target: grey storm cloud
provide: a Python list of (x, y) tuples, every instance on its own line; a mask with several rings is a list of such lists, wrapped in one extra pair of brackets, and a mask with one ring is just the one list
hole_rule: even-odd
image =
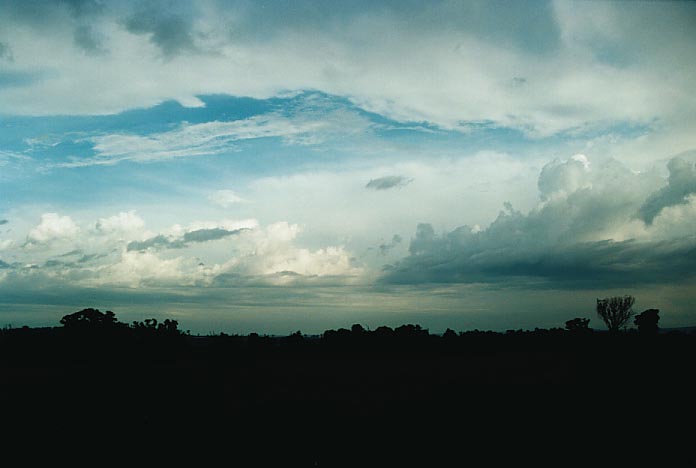
[(0, 70), (0, 87), (25, 87), (36, 83), (40, 81), (45, 77), (45, 73), (39, 72), (7, 71)]
[(13, 56), (12, 51), (9, 45), (5, 44), (7, 43), (0, 42), (0, 60), (4, 60), (11, 61), (13, 60)]
[(402, 241), (403, 240), (401, 236), (397, 234), (396, 233), (388, 243), (383, 243), (379, 246), (379, 250), (382, 255), (384, 255), (389, 251), (399, 245)]
[(401, 187), (406, 185), (410, 183), (414, 179), (407, 178), (403, 176), (386, 176), (375, 179), (371, 179), (366, 185), (365, 188), (369, 189), (378, 190), (384, 190), (397, 187)]
[(75, 44), (87, 53), (91, 55), (98, 55), (106, 52), (103, 42), (103, 38), (89, 25), (81, 25), (75, 28), (73, 37)]
[(6, 219), (0, 219), (0, 225), (4, 225), (9, 223), (10, 222)]
[[(604, 286), (613, 287), (624, 285), (649, 284), (683, 280), (693, 275), (696, 267), (696, 240), (689, 238), (665, 241), (640, 242), (633, 240), (617, 242), (609, 240), (556, 245), (548, 247), (538, 246), (523, 247), (507, 241), (497, 246), (487, 231), (473, 233), (465, 226), (439, 236), (435, 234), (430, 224), (420, 224), (411, 245), (411, 254), (400, 262), (385, 269), (385, 282), (399, 284), (438, 283), (493, 283), (508, 282), (514, 278), (534, 278), (545, 281), (546, 287), (593, 288)], [(510, 221), (499, 218), (495, 223), (506, 224)]]
[[(696, 274), (696, 237), (676, 234), (672, 238), (652, 237), (616, 241), (606, 237), (606, 232), (614, 232), (631, 223), (635, 212), (655, 184), (648, 175), (635, 174), (613, 160), (591, 171), (581, 160), (573, 159), (565, 162), (553, 161), (542, 170), (539, 181), (542, 203), (526, 215), (516, 210), (508, 203), (491, 225), (483, 230), (463, 226), (438, 235), (429, 223), (419, 224), (409, 247), (409, 255), (393, 265), (385, 267), (383, 282), (408, 284), (429, 283), (509, 282), (513, 279), (533, 279), (549, 287), (589, 287), (655, 283), (684, 280)], [(663, 190), (656, 187), (648, 198), (662, 199)], [(676, 164), (671, 163), (671, 175)]]
[(105, 7), (103, 2), (95, 0), (60, 0), (60, 3), (64, 3), (68, 8), (72, 15), (76, 17), (87, 17), (99, 14), (105, 11)]
[(228, 230), (220, 228), (212, 228), (210, 229), (201, 229), (188, 232), (178, 238), (169, 238), (161, 234), (143, 241), (132, 241), (127, 246), (127, 251), (144, 251), (150, 249), (173, 249), (184, 248), (193, 243), (199, 243), (217, 240), (234, 235), (239, 234), (248, 229), (242, 229)]
[(160, 10), (150, 7), (134, 13), (126, 19), (125, 26), (128, 31), (137, 34), (145, 34), (149, 35), (151, 42), (158, 46), (165, 57), (171, 57), (181, 52), (196, 50), (194, 39), (191, 29), (191, 18), (183, 12), (171, 12), (165, 9)]
[(66, 20), (88, 20), (107, 13), (106, 3), (94, 0), (48, 0), (30, 1), (0, 0), (0, 18), (6, 18), (11, 21), (17, 22), (40, 29), (51, 28)]
[(687, 203), (687, 197), (692, 194), (696, 193), (696, 169), (694, 163), (685, 160), (680, 158), (673, 158), (668, 162), (669, 176), (667, 185), (658, 191), (648, 197), (638, 211), (639, 217), (647, 224), (651, 224), (664, 208)]

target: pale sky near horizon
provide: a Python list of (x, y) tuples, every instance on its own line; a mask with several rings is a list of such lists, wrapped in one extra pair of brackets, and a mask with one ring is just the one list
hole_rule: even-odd
[(113, 310), (122, 321), (172, 317), (194, 332), (285, 333), (300, 329), (309, 333), (361, 323), (370, 327), (416, 322), (433, 331), (555, 327), (574, 317), (591, 317), (590, 327), (604, 328), (594, 314), (595, 298), (627, 294), (636, 296), (636, 310), (660, 308), (663, 326), (696, 326), (696, 27), (696, 2), (320, 1), (0, 1), (0, 325), (56, 325), (61, 316), (86, 307)]

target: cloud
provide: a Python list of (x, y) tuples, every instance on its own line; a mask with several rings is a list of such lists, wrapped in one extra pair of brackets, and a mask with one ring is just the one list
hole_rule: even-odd
[(173, 241), (163, 235), (157, 235), (157, 236), (141, 241), (132, 241), (127, 244), (127, 251), (145, 251), (149, 249), (166, 248), (184, 248), (184, 243), (180, 240)]
[[(152, 43), (158, 46), (165, 58), (170, 58), (180, 53), (197, 51), (191, 29), (191, 16), (183, 13), (173, 12), (171, 7), (166, 10), (159, 10), (151, 5), (149, 8), (142, 8), (131, 15), (124, 23), (127, 30), (132, 33), (147, 35)], [(175, 10), (177, 5), (172, 5)]]
[[(173, 130), (145, 135), (121, 133), (91, 136), (80, 140), (92, 143), (95, 156), (86, 158), (74, 159), (70, 162), (55, 164), (59, 167), (74, 167), (94, 165), (112, 165), (122, 161), (149, 162), (175, 158), (219, 154), (238, 150), (236, 144), (249, 140), (265, 138), (280, 138), (283, 143), (291, 145), (314, 146), (339, 137), (343, 137), (362, 132), (371, 126), (369, 120), (353, 111), (327, 107), (328, 106), (309, 95), (307, 102), (287, 115), (280, 112), (271, 112), (239, 120), (225, 121), (215, 121), (193, 124), (184, 122)], [(304, 112), (305, 107), (313, 108)]]
[(152, 252), (141, 252), (127, 251), (122, 253), (116, 262), (103, 265), (98, 269), (94, 277), (84, 279), (82, 283), (86, 285), (100, 286), (107, 285), (123, 285), (134, 288), (173, 285), (194, 285), (201, 279), (192, 261), (181, 257), (170, 259), (164, 259)]
[(0, 71), (0, 88), (26, 88), (37, 82), (42, 81), (44, 75), (41, 73), (37, 73), (9, 70), (4, 71)]
[(400, 235), (396, 234), (395, 234), (389, 243), (384, 243), (379, 245), (379, 248), (380, 254), (384, 255), (389, 251), (401, 244), (403, 239)]
[[(627, 121), (649, 125), (657, 121), (673, 124), (683, 117), (692, 123), (695, 104), (689, 91), (694, 75), (693, 21), (696, 7), (688, 2), (670, 4), (668, 8), (648, 2), (635, 5), (599, 2), (579, 9), (573, 2), (546, 2), (519, 5), (484, 2), (441, 2), (431, 7), (409, 2), (338, 7), (309, 2), (291, 6), (277, 0), (268, 4), (157, 2), (144, 7), (136, 2), (101, 3), (102, 9), (67, 6), (63, 3), (33, 2), (30, 8), (11, 1), (0, 4), (0, 29), (3, 43), (13, 51), (15, 72), (51, 71), (43, 81), (0, 90), (4, 113), (36, 115), (67, 114), (105, 114), (152, 106), (165, 100), (212, 94), (270, 98), (291, 91), (312, 89), (347, 98), (364, 109), (403, 122), (425, 122), (444, 128), (470, 132), (471, 123), (517, 129), (530, 135), (543, 136)], [(101, 47), (112, 52), (105, 54), (84, 54)], [(667, 79), (657, 70), (679, 70)]]
[(576, 155), (567, 161), (556, 160), (544, 166), (539, 177), (538, 186), (541, 195), (541, 199), (545, 201), (558, 196), (565, 196), (582, 188), (590, 188), (592, 176), (589, 174), (590, 168), (590, 164), (585, 155)]
[(38, 244), (47, 243), (54, 240), (67, 239), (73, 238), (78, 234), (80, 230), (76, 223), (68, 216), (61, 216), (56, 213), (46, 213), (41, 216), (41, 220), (39, 224), (28, 233), (27, 240), (27, 244)]
[(11, 48), (6, 44), (2, 42), (0, 42), (0, 60), (5, 60), (10, 62), (13, 61), (13, 56)]
[[(47, 213), (42, 218), (42, 222), (27, 235), (28, 242), (45, 244), (42, 249), (23, 249), (11, 251), (7, 254), (17, 262), (3, 264), (0, 282), (5, 288), (8, 284), (27, 285), (35, 283), (59, 288), (61, 284), (73, 287), (112, 287), (151, 288), (183, 286), (207, 287), (224, 284), (251, 285), (334, 285), (357, 281), (364, 270), (354, 264), (353, 258), (343, 246), (326, 246), (310, 249), (296, 244), (297, 236), (301, 230), (300, 226), (283, 222), (273, 223), (261, 228), (255, 220), (230, 220), (219, 222), (194, 222), (187, 226), (175, 225), (159, 234), (141, 240), (129, 241), (122, 236), (124, 226), (134, 225), (139, 229), (141, 224), (132, 212), (123, 212), (118, 215), (99, 219), (99, 228), (80, 230), (70, 217)], [(216, 242), (233, 236), (236, 242), (223, 244)], [(147, 231), (138, 230), (141, 236)], [(65, 242), (50, 242), (60, 239)]]
[[(508, 205), (486, 229), (463, 226), (438, 235), (430, 223), (419, 224), (409, 246), (409, 255), (393, 265), (387, 266), (383, 280), (390, 283), (495, 283), (520, 281), (539, 282), (547, 287), (594, 287), (678, 281), (692, 277), (696, 268), (696, 239), (689, 231), (693, 223), (687, 215), (668, 209), (648, 227), (635, 220), (634, 214), (645, 198), (653, 199), (663, 194), (663, 189), (655, 190), (649, 174), (638, 174), (613, 161), (591, 166), (585, 158), (574, 157), (566, 161), (553, 161), (544, 167), (539, 177), (540, 203), (526, 215)], [(689, 210), (693, 209), (694, 198), (688, 198)]]
[(241, 229), (231, 231), (219, 228), (213, 228), (211, 229), (201, 229), (185, 233), (182, 240), (186, 243), (205, 242), (222, 239), (229, 236), (238, 234), (244, 231), (240, 230)]
[(329, 246), (313, 250), (296, 246), (294, 242), (301, 230), (300, 226), (286, 222), (278, 222), (269, 225), (263, 229), (250, 232), (246, 239), (247, 244), (239, 246), (240, 252), (221, 266), (221, 271), (227, 283), (232, 278), (243, 277), (242, 281), (261, 282), (271, 284), (284, 284), (311, 281), (316, 281), (316, 277), (329, 278), (334, 282), (359, 277), (363, 273), (362, 269), (354, 264), (348, 251), (343, 246)]
[(666, 186), (648, 197), (638, 211), (639, 217), (648, 224), (652, 224), (656, 216), (658, 216), (662, 210), (668, 207), (681, 204), (687, 204), (689, 195), (696, 193), (696, 168), (694, 163), (680, 158), (673, 158), (668, 162), (669, 176)]
[(365, 188), (376, 190), (384, 190), (397, 187), (402, 187), (408, 184), (414, 180), (401, 176), (385, 176), (376, 179), (372, 179), (366, 184)]
[(100, 55), (107, 52), (104, 45), (104, 38), (89, 25), (81, 25), (74, 30), (74, 43), (86, 52), (86, 53), (94, 55)]
[(236, 204), (248, 202), (244, 198), (240, 197), (237, 193), (231, 190), (219, 190), (212, 193), (208, 196), (208, 200), (222, 207), (227, 208)]
[(0, 219), (0, 225), (4, 225), (9, 223), (10, 222), (6, 219)]
[(127, 212), (120, 212), (119, 214), (106, 218), (100, 218), (95, 224), (95, 230), (104, 234), (112, 233), (125, 234), (140, 231), (145, 225), (144, 220), (135, 213), (135, 211), (129, 211)]
[(232, 230), (228, 230), (220, 228), (212, 228), (210, 229), (200, 229), (187, 232), (180, 237), (168, 237), (161, 234), (142, 241), (133, 241), (127, 244), (127, 251), (145, 251), (149, 249), (179, 249), (187, 247), (189, 244), (206, 242), (223, 239), (230, 236), (237, 235), (249, 228), (244, 228)]

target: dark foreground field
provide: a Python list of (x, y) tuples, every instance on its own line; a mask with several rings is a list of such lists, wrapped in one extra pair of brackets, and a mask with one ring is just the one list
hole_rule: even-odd
[(680, 333), (642, 336), (638, 334), (574, 333), (561, 330), (499, 334), (474, 332), (437, 337), (413, 327), (398, 333), (356, 331), (324, 334), (324, 338), (236, 336), (195, 337), (177, 333), (70, 332), (64, 328), (5, 330), (0, 341), (0, 391), (2, 399), (2, 446), (6, 455), (19, 451), (30, 462), (45, 456), (50, 461), (83, 459), (98, 466), (114, 458), (163, 463), (192, 457), (196, 465), (209, 465), (213, 459), (232, 466), (515, 466), (525, 464), (624, 466), (694, 466), (695, 380), (696, 336)]

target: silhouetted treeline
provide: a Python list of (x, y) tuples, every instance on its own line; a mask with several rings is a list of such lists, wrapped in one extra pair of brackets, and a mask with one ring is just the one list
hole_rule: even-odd
[(209, 359), (216, 362), (252, 355), (283, 357), (294, 355), (325, 357), (384, 355), (450, 355), (516, 352), (544, 352), (561, 353), (582, 351), (591, 354), (600, 354), (616, 348), (638, 352), (646, 348), (685, 352), (690, 353), (696, 345), (696, 333), (682, 332), (657, 333), (658, 310), (650, 309), (635, 317), (638, 329), (619, 334), (598, 332), (588, 327), (589, 319), (578, 318), (567, 320), (565, 328), (525, 330), (511, 330), (500, 332), (474, 330), (458, 332), (448, 328), (443, 334), (432, 334), (417, 324), (406, 324), (396, 327), (381, 326), (371, 331), (356, 323), (349, 328), (329, 329), (319, 335), (305, 335), (299, 330), (287, 336), (213, 334), (205, 336), (195, 336), (179, 329), (177, 320), (168, 319), (160, 323), (155, 319), (147, 319), (129, 324), (118, 321), (114, 312), (89, 308), (63, 317), (60, 321), (61, 327), (43, 328), (7, 328), (0, 330), (0, 360), (23, 362), (42, 360), (46, 362), (97, 361), (127, 359), (136, 354), (142, 359), (173, 361), (180, 359)]
[(104, 431), (125, 434), (149, 447), (155, 440), (164, 448), (183, 438), (171, 455), (197, 440), (198, 456), (223, 452), (231, 460), (245, 459), (244, 466), (445, 466), (451, 455), (458, 458), (454, 465), (494, 466), (544, 461), (563, 467), (568, 460), (594, 462), (603, 446), (614, 451), (600, 460), (621, 467), (647, 461), (656, 466), (691, 463), (690, 438), (677, 423), (694, 419), (692, 400), (696, 387), (692, 371), (696, 356), (696, 333), (657, 332), (656, 310), (636, 316), (637, 330), (614, 333), (592, 331), (588, 319), (570, 319), (564, 328), (506, 331), (454, 331), (436, 335), (416, 324), (368, 329), (358, 324), (312, 336), (298, 331), (285, 336), (211, 334), (197, 337), (179, 329), (175, 320), (121, 323), (113, 313), (87, 309), (65, 316), (57, 328), (7, 328), (0, 331), (0, 397), (7, 403), (2, 415), (4, 424), (14, 434), (44, 434), (50, 438), (63, 432), (102, 441)]

